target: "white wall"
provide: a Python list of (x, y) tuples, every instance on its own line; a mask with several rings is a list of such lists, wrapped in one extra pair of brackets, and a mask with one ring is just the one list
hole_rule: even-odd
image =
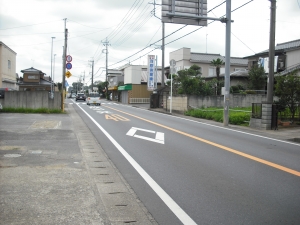
[(124, 69), (124, 84), (141, 84), (142, 70), (142, 66), (137, 65), (133, 65)]
[[(16, 84), (16, 54), (8, 48), (5, 44), (1, 44), (0, 47), (0, 64), (1, 62), (0, 71), (0, 87), (7, 87), (17, 89)], [(10, 60), (10, 68), (8, 68), (8, 60)]]

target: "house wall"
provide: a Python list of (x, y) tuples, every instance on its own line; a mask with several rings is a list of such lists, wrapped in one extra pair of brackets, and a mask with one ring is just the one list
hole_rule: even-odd
[(150, 98), (150, 94), (152, 94), (152, 91), (148, 91), (147, 88), (147, 84), (141, 84), (143, 85), (139, 84), (140, 85), (136, 84), (133, 84), (132, 86), (132, 90), (128, 91), (129, 95), (128, 97), (131, 98)]
[(141, 82), (141, 76), (142, 66), (136, 66), (132, 65), (124, 69), (124, 84), (140, 84)]
[(24, 73), (23, 76), (23, 82), (38, 83), (40, 82), (40, 75), (38, 74), (28, 74)]
[(292, 67), (296, 65), (299, 65), (300, 63), (300, 50), (298, 49), (299, 50), (289, 51), (285, 54), (287, 55), (286, 60), (286, 66), (287, 68)]
[[(6, 87), (15, 89), (19, 89), (18, 88), (16, 84), (16, 53), (14, 52), (4, 44), (1, 41), (0, 46), (0, 87)], [(10, 61), (10, 67), (9, 69), (8, 61)]]

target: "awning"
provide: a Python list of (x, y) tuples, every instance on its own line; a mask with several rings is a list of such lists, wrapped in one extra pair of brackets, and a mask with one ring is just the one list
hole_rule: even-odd
[(112, 86), (114, 87), (108, 87), (108, 90), (111, 91), (118, 90), (118, 87), (116, 86)]
[(126, 90), (132, 90), (132, 84), (127, 84), (123, 86), (119, 86), (118, 89), (119, 91)]

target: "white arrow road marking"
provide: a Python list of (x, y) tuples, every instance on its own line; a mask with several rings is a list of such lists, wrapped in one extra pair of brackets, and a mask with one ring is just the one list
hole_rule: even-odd
[[(164, 133), (160, 132), (157, 132), (149, 130), (133, 127), (127, 132), (127, 134), (125, 135), (131, 136), (142, 139), (158, 143), (163, 144), (164, 144)], [(146, 132), (151, 133), (156, 133), (156, 134), (155, 138), (151, 138), (139, 135), (137, 135), (135, 134), (137, 130)]]

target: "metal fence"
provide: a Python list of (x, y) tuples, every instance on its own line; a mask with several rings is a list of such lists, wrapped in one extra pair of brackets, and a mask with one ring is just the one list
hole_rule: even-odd
[(150, 98), (129, 98), (129, 103), (132, 104), (137, 104), (150, 103)]

